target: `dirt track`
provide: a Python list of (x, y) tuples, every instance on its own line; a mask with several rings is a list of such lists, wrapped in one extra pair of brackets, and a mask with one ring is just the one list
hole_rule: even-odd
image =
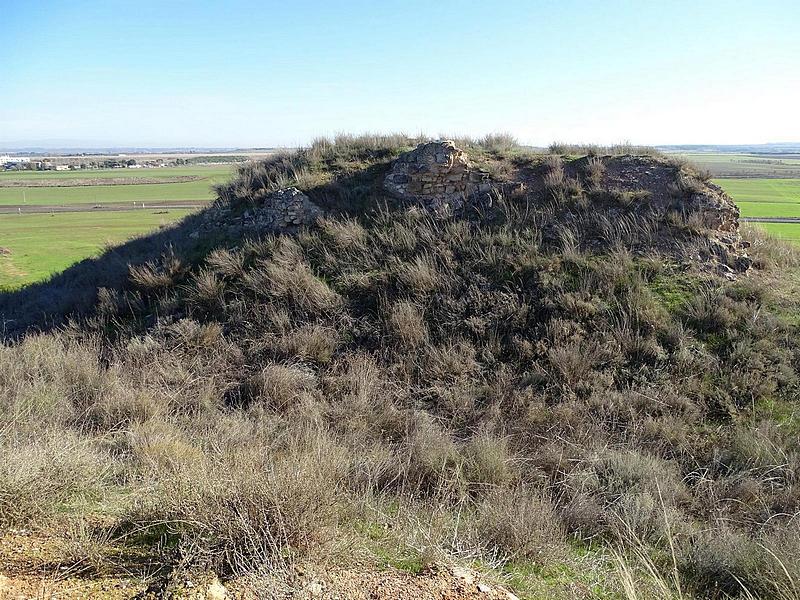
[(800, 217), (741, 217), (739, 222), (774, 223), (800, 223)]
[(36, 214), (59, 213), (104, 212), (113, 212), (158, 209), (198, 209), (206, 207), (210, 204), (195, 200), (191, 201), (171, 200), (172, 201), (130, 202), (120, 202), (97, 204), (38, 205), (0, 205), (0, 214)]

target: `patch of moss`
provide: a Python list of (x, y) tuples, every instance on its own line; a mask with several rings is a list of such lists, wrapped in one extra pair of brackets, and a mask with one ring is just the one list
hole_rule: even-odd
[(646, 285), (648, 289), (653, 295), (659, 304), (672, 314), (674, 314), (694, 296), (697, 290), (698, 284), (697, 280), (689, 276), (681, 274), (667, 272), (655, 274), (653, 278), (648, 281)]

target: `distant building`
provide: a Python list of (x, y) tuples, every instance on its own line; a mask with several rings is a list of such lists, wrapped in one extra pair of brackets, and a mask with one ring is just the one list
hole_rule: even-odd
[(30, 157), (15, 157), (8, 155), (0, 155), (0, 165), (26, 164), (30, 163)]
[(56, 171), (65, 171), (69, 170), (69, 165), (56, 165), (55, 168)]

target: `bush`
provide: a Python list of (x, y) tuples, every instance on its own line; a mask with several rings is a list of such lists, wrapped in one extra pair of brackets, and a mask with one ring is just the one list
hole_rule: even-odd
[(101, 500), (106, 492), (113, 486), (116, 467), (114, 459), (94, 447), (92, 442), (82, 438), (73, 432), (60, 430), (43, 430), (34, 438), (4, 439), (0, 449), (0, 526), (24, 527), (32, 525), (42, 526), (57, 512), (72, 504)]
[(303, 395), (316, 389), (318, 384), (316, 376), (310, 371), (299, 366), (274, 364), (265, 366), (258, 374), (250, 379), (250, 385), (252, 401), (261, 402), (276, 410), (285, 411), (301, 400)]
[(725, 595), (738, 596), (746, 591), (759, 595), (765, 590), (761, 589), (758, 572), (762, 569), (763, 554), (761, 550), (753, 541), (722, 526), (718, 526), (711, 530), (705, 531), (687, 539), (681, 545), (678, 551), (678, 568), (690, 586), (696, 590), (702, 597), (721, 598)]
[(290, 438), (280, 455), (251, 438), (249, 446), (241, 446), (230, 453), (205, 462), (200, 469), (178, 470), (169, 478), (159, 478), (159, 492), (138, 508), (138, 519), (146, 523), (172, 523), (181, 531), (186, 553), (212, 558), (223, 572), (241, 573), (256, 572), (265, 564), (277, 564), (297, 556), (307, 556), (311, 553), (330, 551), (336, 540), (334, 533), (342, 493), (341, 482), (347, 468), (348, 458), (322, 431), (308, 430), (299, 438)]
[(490, 491), (477, 508), (477, 528), (482, 540), (494, 553), (513, 560), (524, 559), (540, 563), (552, 557), (563, 543), (564, 535), (557, 514), (549, 501), (540, 495), (519, 489)]

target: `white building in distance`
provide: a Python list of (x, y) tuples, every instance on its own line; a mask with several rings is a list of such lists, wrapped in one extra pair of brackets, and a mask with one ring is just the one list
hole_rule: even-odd
[(30, 157), (15, 157), (7, 155), (0, 155), (0, 165), (7, 164), (25, 164), (30, 163)]

